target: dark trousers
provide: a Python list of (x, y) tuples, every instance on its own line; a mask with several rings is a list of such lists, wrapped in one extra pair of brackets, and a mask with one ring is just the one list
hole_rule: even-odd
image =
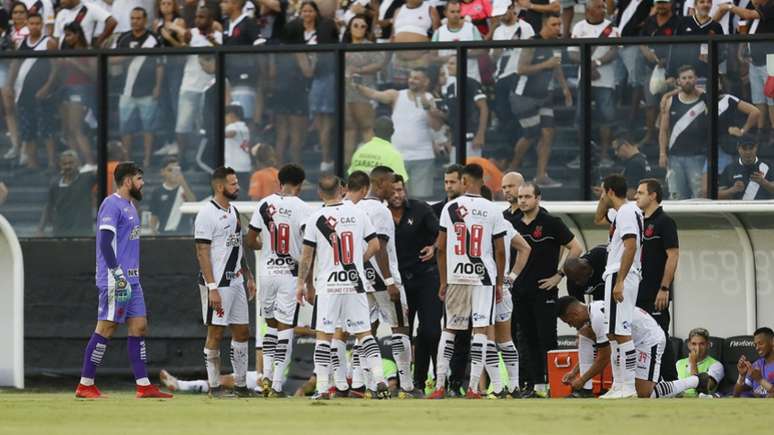
[(670, 340), (669, 326), (671, 318), (668, 309), (661, 311), (650, 311), (651, 315), (663, 330), (666, 337), (666, 345), (661, 360), (661, 377), (666, 381), (672, 381), (678, 378), (676, 367), (676, 358), (674, 350)]
[(557, 333), (556, 302), (558, 289), (548, 291), (536, 288), (528, 289), (523, 289), (518, 290), (518, 295), (514, 292), (514, 306), (518, 312), (518, 321), (520, 333), (527, 351), (528, 355), (524, 355), (528, 358), (527, 368), (529, 372), (527, 378), (530, 385), (546, 383), (547, 361), (547, 352), (557, 348)]
[(418, 318), (417, 336), (413, 337), (414, 349), (414, 386), (419, 389), (424, 389), (431, 360), (433, 364), (433, 368), (437, 367), (436, 358), (441, 332), (442, 304), (438, 296), (439, 278), (437, 267), (433, 266), (416, 272), (402, 272), (403, 282), (407, 298), (410, 331), (414, 330), (414, 320)]

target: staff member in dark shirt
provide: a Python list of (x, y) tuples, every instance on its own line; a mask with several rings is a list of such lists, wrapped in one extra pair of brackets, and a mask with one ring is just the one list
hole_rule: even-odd
[[(672, 294), (672, 286), (678, 262), (679, 246), (676, 224), (672, 218), (664, 212), (660, 204), (662, 200), (662, 186), (656, 179), (645, 179), (640, 181), (637, 191), (637, 206), (643, 211), (644, 223), (642, 254), (642, 273), (636, 305), (651, 314), (664, 331), (666, 336), (669, 337), (670, 314), (668, 309)], [(665, 380), (670, 381), (677, 379), (674, 354), (672, 346), (667, 345), (662, 356), (661, 365), (661, 375)]]
[(514, 305), (518, 311), (518, 321), (522, 335), (525, 339), (529, 355), (530, 381), (522, 397), (535, 397), (533, 385), (546, 383), (546, 353), (557, 348), (557, 329), (555, 303), (558, 296), (558, 285), (565, 275), (560, 269), (560, 252), (563, 247), (569, 250), (568, 258), (579, 256), (582, 252), (582, 247), (567, 226), (557, 217), (551, 215), (540, 207), (541, 193), (539, 186), (532, 183), (523, 183), (518, 191), (518, 197), (520, 213), (505, 216), (514, 227), (528, 242), (532, 250), (527, 265), (514, 284), (512, 294)]
[(569, 258), (564, 262), (563, 270), (567, 278), (567, 286), (568, 294), (581, 301), (585, 300), (585, 295), (592, 295), (593, 300), (604, 300), (604, 283), (603, 274), (606, 266), (607, 258), (607, 245), (598, 245), (590, 250), (580, 257), (574, 258)]
[(421, 389), (424, 388), (431, 359), (434, 367), (441, 331), (442, 304), (437, 295), (437, 289), (439, 285), (439, 276), (434, 257), (434, 243), (437, 236), (439, 222), (432, 210), (425, 202), (406, 198), (404, 178), (396, 173), (394, 187), (394, 193), (388, 204), (395, 223), (395, 238), (399, 270), (406, 293), (409, 310), (410, 331), (413, 331), (414, 318), (418, 315), (419, 321), (417, 335), (414, 339), (415, 352), (414, 385)]
[(432, 209), (437, 218), (440, 218), (441, 213), (446, 203), (458, 197), (464, 193), (464, 189), (462, 185), (462, 174), (463, 166), (458, 164), (452, 164), (445, 170), (444, 177), (444, 191), (446, 192), (447, 196), (445, 200), (437, 202), (431, 206)]

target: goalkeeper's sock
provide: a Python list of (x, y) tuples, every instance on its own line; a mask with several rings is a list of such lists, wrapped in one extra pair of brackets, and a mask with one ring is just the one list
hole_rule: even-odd
[(148, 378), (146, 365), (146, 349), (145, 342), (143, 337), (129, 336), (127, 339), (127, 350), (132, 370), (136, 380), (136, 384), (142, 386), (150, 385), (150, 382)]
[(84, 352), (84, 356), (80, 383), (86, 386), (94, 385), (94, 380), (97, 368), (102, 362), (109, 340), (94, 331), (91, 337)]

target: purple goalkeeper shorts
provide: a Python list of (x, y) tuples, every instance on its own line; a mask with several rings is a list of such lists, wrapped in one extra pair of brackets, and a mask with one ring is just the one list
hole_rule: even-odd
[(138, 317), (146, 317), (146, 310), (142, 288), (139, 283), (131, 283), (132, 291), (130, 299), (126, 301), (118, 301), (115, 295), (115, 291), (105, 287), (99, 287), (99, 294), (98, 320), (104, 320), (119, 323), (125, 323), (127, 318)]

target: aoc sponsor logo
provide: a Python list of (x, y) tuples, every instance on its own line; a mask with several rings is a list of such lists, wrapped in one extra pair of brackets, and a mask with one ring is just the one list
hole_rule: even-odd
[(481, 276), (485, 274), (485, 267), (483, 264), (463, 263), (457, 263), (454, 268), (453, 273), (457, 274), (476, 275)]
[(348, 283), (357, 282), (358, 278), (358, 272), (355, 270), (351, 270), (347, 271), (335, 271), (330, 274), (326, 282), (341, 282)]

